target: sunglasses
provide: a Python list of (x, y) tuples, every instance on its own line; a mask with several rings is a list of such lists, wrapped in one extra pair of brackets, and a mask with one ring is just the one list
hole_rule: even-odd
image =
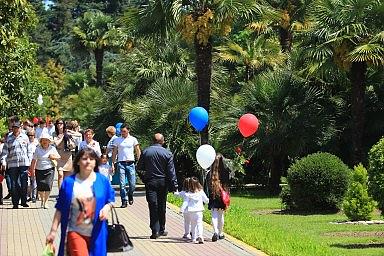
[(34, 137), (36, 135), (30, 134), (26, 135), (29, 137)]

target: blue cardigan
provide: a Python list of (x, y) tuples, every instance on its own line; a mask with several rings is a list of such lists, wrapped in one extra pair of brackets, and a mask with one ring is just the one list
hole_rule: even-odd
[[(91, 239), (90, 256), (107, 255), (107, 225), (106, 221), (100, 221), (99, 216), (100, 210), (108, 203), (115, 201), (115, 193), (108, 179), (101, 174), (96, 172), (96, 179), (93, 185), (93, 189), (96, 201), (95, 217), (93, 221), (93, 227)], [(63, 256), (64, 252), (70, 209), (73, 193), (73, 189), (75, 178), (75, 174), (64, 179), (64, 180), (60, 189), (58, 198), (55, 206), (61, 213), (61, 218), (60, 222), (61, 228), (61, 237), (58, 255)]]

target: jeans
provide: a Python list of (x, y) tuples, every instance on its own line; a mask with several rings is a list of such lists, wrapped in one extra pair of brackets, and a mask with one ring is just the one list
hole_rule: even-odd
[(19, 204), (19, 200), (21, 199), (21, 205), (26, 204), (27, 200), (28, 175), (28, 166), (21, 166), (19, 167), (9, 168), (9, 174), (11, 179), (12, 195), (12, 203), (14, 206)]
[(36, 178), (35, 176), (30, 176), (29, 178), (30, 184), (30, 188), (29, 195), (32, 200), (36, 200), (37, 191), (37, 187)]
[[(120, 182), (120, 193), (122, 202), (126, 202), (128, 201), (128, 197), (129, 195), (130, 199), (133, 198), (133, 193), (135, 189), (136, 181), (135, 164), (133, 163), (117, 162), (117, 167), (119, 172)], [(126, 177), (127, 175), (129, 186), (128, 195), (127, 194), (125, 187), (126, 183)]]
[(167, 189), (165, 179), (157, 179), (155, 180), (151, 180), (146, 183), (146, 199), (148, 203), (150, 218), (150, 227), (152, 231), (152, 234), (156, 234), (165, 230), (166, 214), (166, 205)]

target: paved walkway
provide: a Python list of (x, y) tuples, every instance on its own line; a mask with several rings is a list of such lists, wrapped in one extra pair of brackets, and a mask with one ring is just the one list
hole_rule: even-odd
[[(139, 191), (135, 193), (135, 199), (134, 204), (125, 209), (117, 208), (117, 210), (120, 221), (125, 226), (134, 245), (134, 249), (128, 252), (108, 254), (109, 255), (175, 255), (179, 256), (186, 255), (214, 255), (227, 256), (238, 255), (245, 256), (256, 255), (261, 256), (265, 254), (227, 235), (226, 239), (211, 243), (212, 229), (207, 223), (204, 228), (205, 244), (194, 244), (189, 241), (181, 239), (183, 232), (183, 220), (181, 215), (177, 213), (177, 208), (172, 205), (167, 205), (167, 219), (166, 228), (169, 233), (167, 237), (162, 237), (158, 239), (154, 240), (149, 239), (150, 231), (148, 224), (149, 222), (149, 217), (147, 205), (145, 198), (145, 192)], [(16, 210), (12, 209), (11, 200), (5, 200), (4, 205), (0, 206), (0, 256), (27, 256), (40, 255), (43, 250), (46, 235), (49, 231), (54, 213), (55, 194), (56, 196), (58, 191), (55, 186), (50, 199), (50, 209), (43, 209), (39, 208), (40, 202), (34, 203), (30, 203), (30, 208), (20, 208)], [(116, 205), (120, 207), (120, 200), (118, 195)], [(59, 240), (59, 235), (56, 239), (56, 244)], [(2, 187), (6, 187), (4, 182)], [(8, 191), (4, 191), (5, 196)]]

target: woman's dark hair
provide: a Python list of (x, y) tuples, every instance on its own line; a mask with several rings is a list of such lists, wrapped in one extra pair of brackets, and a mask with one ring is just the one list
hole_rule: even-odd
[(84, 156), (86, 156), (90, 158), (95, 160), (96, 162), (94, 170), (96, 172), (98, 172), (98, 167), (100, 163), (100, 160), (96, 153), (93, 149), (88, 148), (84, 148), (78, 152), (73, 161), (74, 174), (75, 173), (79, 173), (80, 171), (79, 163), (80, 159)]
[(57, 119), (55, 123), (55, 132), (57, 137), (59, 134), (58, 123), (61, 122), (63, 123), (63, 133), (65, 133), (67, 129), (66, 124), (66, 122), (62, 119)]
[(59, 134), (59, 132), (58, 123), (62, 122), (63, 124), (63, 130), (64, 138), (63, 136), (64, 144), (64, 150), (66, 151), (70, 151), (70, 149), (68, 147), (69, 136), (67, 132), (67, 128), (66, 123), (65, 121), (61, 119), (57, 119), (55, 123), (55, 132), (57, 137)]

